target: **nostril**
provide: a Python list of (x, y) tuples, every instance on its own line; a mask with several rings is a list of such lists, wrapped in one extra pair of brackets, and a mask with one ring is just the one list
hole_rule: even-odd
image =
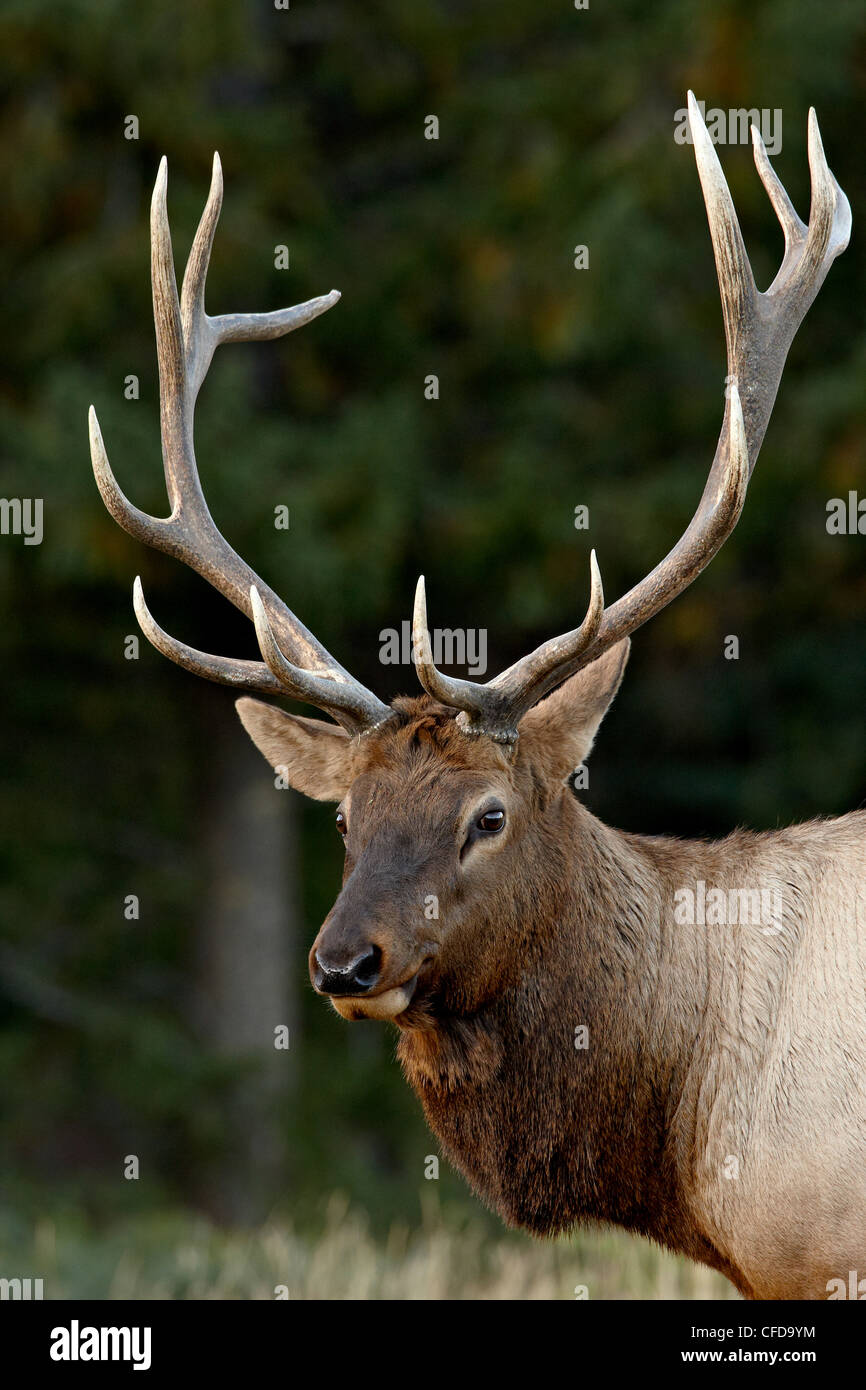
[(382, 954), (380, 948), (373, 945), (356, 956), (346, 964), (331, 960), (317, 951), (315, 955), (316, 969), (314, 983), (317, 990), (321, 993), (332, 995), (350, 995), (367, 993), (374, 987), (380, 977)]
[(354, 973), (354, 984), (360, 990), (366, 991), (372, 988), (378, 980), (380, 975), (382, 954), (380, 948), (373, 946), (357, 964)]

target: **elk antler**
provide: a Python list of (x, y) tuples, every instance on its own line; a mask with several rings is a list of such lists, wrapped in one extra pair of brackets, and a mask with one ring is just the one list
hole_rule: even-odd
[(458, 721), (466, 731), (514, 744), (520, 719), (542, 697), (655, 615), (698, 576), (734, 529), (744, 504), (747, 485), (765, 434), (789, 347), (833, 260), (847, 245), (852, 221), (848, 201), (827, 166), (814, 109), (808, 113), (808, 151), (811, 179), (811, 208), (808, 228), (801, 222), (770, 163), (758, 129), (751, 127), (756, 168), (785, 234), (785, 252), (779, 272), (766, 293), (757, 291), (726, 180), (692, 92), (688, 98), (690, 128), (708, 217), (721, 294), (727, 350), (729, 384), (721, 434), (699, 507), (679, 541), (655, 569), (608, 609), (603, 607), (601, 582), (593, 553), (591, 560), (591, 599), (582, 627), (547, 642), (484, 685), (445, 676), (435, 668), (430, 652), (423, 576), (417, 584), (413, 628), (419, 678), (430, 695), (461, 711)]
[(161, 161), (151, 203), (151, 257), (153, 300), (160, 383), (162, 453), (171, 513), (166, 519), (152, 517), (132, 505), (122, 493), (111, 471), (96, 414), (91, 405), (89, 416), (91, 455), (95, 477), (106, 506), (116, 521), (133, 536), (184, 561), (255, 622), (265, 663), (207, 655), (177, 641), (158, 626), (146, 606), (139, 577), (134, 586), (134, 610), (145, 636), (162, 653), (187, 670), (236, 688), (290, 696), (327, 710), (351, 735), (367, 731), (384, 721), (393, 712), (347, 673), (278, 597), (237, 554), (219, 532), (209, 512), (199, 481), (193, 441), (193, 419), (196, 398), (218, 344), (271, 339), (296, 329), (333, 306), (341, 298), (337, 291), (273, 313), (206, 315), (204, 304), (206, 274), (222, 200), (222, 175), (219, 157), (215, 154), (210, 192), (189, 256), (179, 301), (166, 203), (167, 162)]

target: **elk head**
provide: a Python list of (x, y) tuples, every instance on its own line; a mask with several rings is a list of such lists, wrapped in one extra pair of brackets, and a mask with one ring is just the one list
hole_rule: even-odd
[[(488, 737), (468, 737), (455, 720), (455, 710), (427, 698), (395, 700), (392, 718), (358, 739), (336, 726), (292, 715), (253, 699), (237, 701), (241, 721), (265, 757), (297, 789), (317, 799), (337, 801), (336, 825), (345, 842), (344, 886), (310, 951), (310, 978), (344, 1018), (398, 1018), (407, 1026), (419, 1023), (428, 1009), (467, 1014), (497, 995), (526, 964), (534, 948), (532, 928), (540, 899), (553, 908), (569, 838), (560, 802), (572, 797), (566, 781), (588, 754), (596, 730), (620, 683), (629, 647), (626, 639), (572, 678), (522, 720), (519, 740), (509, 746)], [(504, 935), (513, 921), (522, 919), (523, 942), (504, 942)], [(534, 875), (529, 895), (526, 864), (548, 867)]]
[(689, 95), (690, 126), (716, 260), (727, 344), (728, 376), (722, 430), (700, 503), (685, 532), (654, 570), (608, 608), (593, 552), (588, 610), (579, 628), (545, 643), (485, 685), (439, 673), (431, 658), (423, 578), (416, 592), (413, 633), (417, 671), (427, 695), (385, 704), (351, 677), (223, 539), (209, 513), (198, 478), (193, 445), (194, 400), (219, 343), (277, 337), (307, 322), (337, 302), (337, 292), (273, 314), (207, 316), (204, 307), (204, 282), (223, 192), (219, 159), (178, 298), (166, 208), (166, 165), (160, 167), (152, 202), (152, 282), (160, 377), (162, 444), (171, 515), (163, 520), (145, 515), (125, 499), (112, 475), (93, 408), (89, 420), (95, 477), (108, 510), (130, 534), (185, 561), (253, 619), (263, 661), (241, 661), (201, 653), (172, 638), (154, 622), (137, 578), (133, 602), (140, 625), (153, 646), (182, 667), (232, 687), (309, 702), (332, 716), (333, 723), (302, 717), (246, 697), (237, 703), (242, 722), (263, 754), (300, 792), (338, 803), (337, 826), (347, 845), (343, 888), (310, 953), (311, 979), (345, 1018), (380, 1017), (420, 1025), (433, 1000), (454, 1014), (469, 1013), (504, 990), (538, 948), (537, 925), (551, 917), (575, 867), (569, 774), (583, 761), (622, 677), (630, 635), (694, 580), (736, 527), (793, 336), (851, 230), (849, 205), (826, 164), (814, 111), (808, 116), (812, 203), (808, 227), (800, 221), (769, 162), (760, 134), (753, 129), (755, 165), (785, 233), (785, 252), (778, 274), (767, 292), (757, 291), (727, 185), (695, 100)]

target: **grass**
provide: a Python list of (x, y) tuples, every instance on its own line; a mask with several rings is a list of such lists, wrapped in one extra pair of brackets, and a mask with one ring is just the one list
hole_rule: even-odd
[(0, 1242), (0, 1276), (43, 1278), (45, 1299), (200, 1299), (387, 1300), (572, 1300), (583, 1286), (590, 1299), (685, 1299), (736, 1298), (733, 1288), (720, 1276), (621, 1233), (603, 1232), (540, 1242), (509, 1231), (493, 1232), (482, 1221), (455, 1222), (430, 1201), (417, 1228), (394, 1225), (384, 1237), (376, 1237), (365, 1215), (337, 1194), (328, 1203), (323, 1226), (314, 1236), (280, 1221), (249, 1232), (225, 1232), (201, 1220), (182, 1215), (127, 1221), (98, 1234), (83, 1225), (42, 1220), (31, 1234)]

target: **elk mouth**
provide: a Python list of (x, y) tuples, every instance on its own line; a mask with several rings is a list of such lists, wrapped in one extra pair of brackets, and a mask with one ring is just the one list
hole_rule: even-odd
[(391, 986), (376, 994), (330, 996), (330, 1001), (335, 1010), (347, 1021), (357, 1021), (368, 1019), (394, 1021), (409, 1008), (415, 998), (421, 973), (435, 958), (431, 955), (422, 962), (413, 975), (398, 985)]

